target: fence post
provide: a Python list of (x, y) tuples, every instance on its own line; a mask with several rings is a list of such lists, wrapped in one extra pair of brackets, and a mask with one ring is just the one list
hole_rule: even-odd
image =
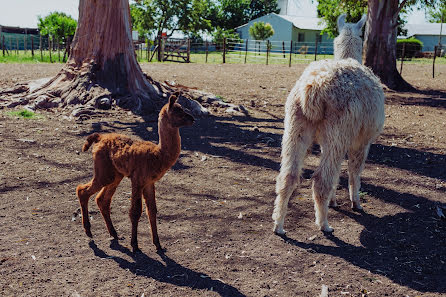
[(406, 43), (403, 43), (402, 54), (401, 60), (400, 71), (400, 76), (402, 73), (403, 65), (405, 54), (405, 47)]
[(208, 42), (206, 39), (205, 46), (205, 58), (206, 56), (205, 60), (205, 63), (209, 62), (208, 61)]
[(223, 40), (223, 64), (226, 63), (226, 36)]
[(283, 57), (286, 58), (285, 49), (285, 42), (283, 41), (282, 43)]
[(52, 63), (52, 54), (51, 43), (51, 39), (49, 34), (48, 37), (48, 47), (49, 51), (50, 63)]
[(2, 35), (2, 51), (4, 57), (5, 55), (5, 37), (6, 36)]
[(33, 35), (31, 35), (31, 48), (32, 58), (34, 58), (34, 46)]
[(269, 56), (270, 42), (271, 41), (267, 40), (266, 47), (266, 65), (268, 65), (269, 61)]
[(26, 39), (27, 35), (27, 31), (25, 28), (24, 43), (24, 51), (25, 55), (27, 51), (27, 40)]
[(40, 35), (39, 34), (40, 38), (39, 45), (40, 49), (41, 61), (43, 61), (43, 56), (42, 41), (42, 36)]
[(187, 40), (187, 63), (190, 63), (190, 58), (191, 42), (189, 37)]
[(147, 40), (147, 44), (146, 57), (146, 58), (149, 63), (150, 51), (150, 42), (149, 38), (145, 39)]
[(246, 39), (245, 52), (245, 57), (244, 62), (246, 65), (247, 61), (248, 47), (248, 45), (249, 39)]
[(293, 42), (291, 39), (290, 43), (290, 47), (289, 60), (289, 67), (291, 67), (292, 59), (293, 46)]
[(314, 61), (318, 60), (317, 59), (317, 55), (318, 45), (318, 39), (316, 35), (315, 48), (315, 56)]
[(59, 38), (56, 39), (57, 45), (58, 59), (59, 63), (60, 61), (60, 47)]
[(435, 78), (435, 63), (437, 51), (437, 46), (434, 46), (434, 53), (433, 64), (433, 68), (432, 77)]

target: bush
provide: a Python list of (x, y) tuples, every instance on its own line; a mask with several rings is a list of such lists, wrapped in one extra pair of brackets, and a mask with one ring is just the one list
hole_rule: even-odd
[(402, 58), (403, 48), (404, 46), (404, 59), (408, 58), (410, 59), (416, 56), (421, 51), (423, 44), (420, 40), (414, 38), (411, 38), (407, 39), (401, 39), (397, 40), (397, 58)]

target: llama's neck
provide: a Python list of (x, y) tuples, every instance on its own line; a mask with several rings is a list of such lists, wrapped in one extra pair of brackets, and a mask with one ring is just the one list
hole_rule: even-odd
[(354, 59), (361, 63), (362, 63), (362, 40), (359, 36), (355, 36), (352, 32), (342, 32), (339, 36), (335, 38), (334, 43), (334, 60), (338, 60), (350, 58)]
[(159, 142), (158, 144), (162, 158), (171, 165), (176, 161), (180, 153), (181, 147), (181, 140), (179, 130), (179, 128), (174, 128), (167, 124), (161, 117), (158, 122), (158, 126)]

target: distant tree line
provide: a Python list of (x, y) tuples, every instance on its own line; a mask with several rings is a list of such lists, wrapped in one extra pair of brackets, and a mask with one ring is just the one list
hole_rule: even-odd
[(254, 19), (272, 12), (279, 13), (277, 0), (136, 0), (130, 6), (133, 27), (140, 35), (145, 36), (149, 35), (155, 37), (165, 33), (168, 37), (173, 35), (177, 31), (181, 31), (190, 38), (199, 39), (202, 34), (212, 35), (216, 41), (225, 37), (234, 37), (234, 28), (242, 25)]

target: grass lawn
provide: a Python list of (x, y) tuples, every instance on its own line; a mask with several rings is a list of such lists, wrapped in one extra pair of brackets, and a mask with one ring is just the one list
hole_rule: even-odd
[[(57, 52), (52, 52), (50, 57), (50, 52), (36, 50), (33, 57), (30, 50), (26, 51), (11, 51), (3, 56), (0, 50), (0, 63), (64, 63), (63, 58), (63, 51)], [(245, 56), (245, 51), (229, 51), (226, 55), (226, 63), (231, 64), (244, 64), (246, 59), (246, 63), (251, 64), (267, 64), (267, 56), (265, 52), (258, 53), (250, 52)], [(192, 52), (190, 56), (191, 63), (202, 64), (206, 63), (213, 64), (219, 64), (223, 63), (223, 57), (222, 52), (209, 52), (206, 58), (205, 52)], [(286, 53), (275, 52), (268, 55), (268, 64), (281, 64), (288, 65), (290, 61), (290, 55)], [(309, 63), (315, 59), (314, 54), (292, 54), (291, 61), (292, 64), (305, 64)], [(413, 64), (432, 64), (434, 60), (426, 58), (416, 58), (409, 60), (405, 60), (404, 63)], [(136, 51), (138, 62), (143, 63), (148, 63), (147, 52)], [(318, 54), (316, 60), (328, 59), (332, 59), (333, 55)], [(446, 57), (437, 57), (436, 64), (446, 64)], [(161, 63), (156, 60), (156, 54), (150, 63)], [(175, 63), (177, 62), (167, 61), (163, 63)], [(396, 62), (399, 66), (400, 61)], [(183, 61), (182, 58), (177, 61)]]

